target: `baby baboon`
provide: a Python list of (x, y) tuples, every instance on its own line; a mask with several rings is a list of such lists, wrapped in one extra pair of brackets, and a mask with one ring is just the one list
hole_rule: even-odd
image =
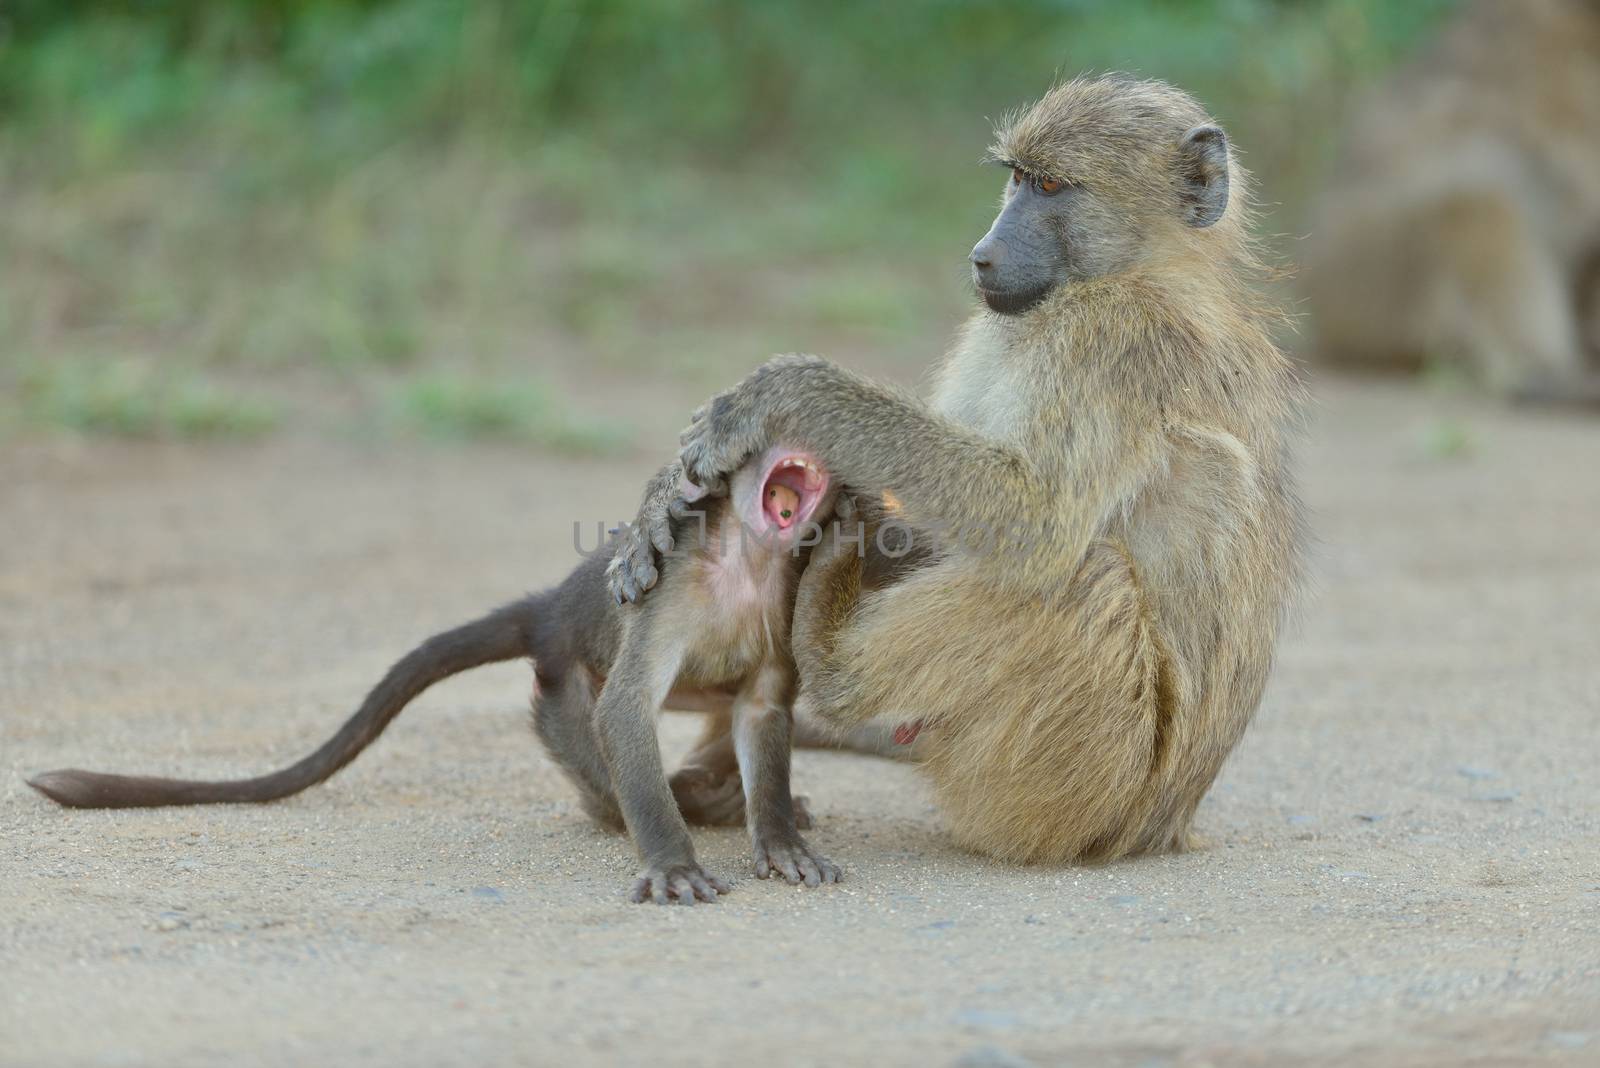
[[(531, 656), (535, 669), (534, 725), (547, 750), (579, 790), (587, 811), (601, 823), (629, 831), (645, 864), (632, 891), (634, 901), (712, 901), (729, 887), (699, 866), (684, 817), (704, 824), (748, 822), (756, 872), (810, 885), (837, 881), (839, 871), (802, 839), (789, 781), (794, 673), (787, 637), (806, 533), (828, 514), (834, 495), (828, 476), (801, 452), (776, 447), (732, 477), (730, 498), (707, 505), (703, 524), (690, 520), (656, 528), (657, 546), (666, 550), (675, 536), (683, 550), (663, 566), (660, 592), (644, 610), (628, 609), (607, 591), (607, 554), (590, 556), (559, 585), (429, 639), (393, 666), (346, 725), (317, 751), (288, 768), (252, 780), (204, 782), (60, 770), (36, 775), (29, 784), (64, 805), (95, 808), (267, 801), (291, 795), (331, 776), (369, 745), (410, 700), (437, 681), (484, 664)], [(669, 784), (663, 768), (653, 717), (664, 704), (712, 713), (701, 742)], [(653, 497), (670, 501), (681, 487), (681, 468), (674, 464), (651, 481)]]
[[(874, 562), (841, 539), (819, 545), (800, 581), (793, 636), (803, 708), (845, 728), (875, 717), (902, 723), (897, 739), (916, 742), (958, 840), (974, 850), (1015, 861), (1059, 861), (1185, 848), (1194, 811), (1259, 704), (1296, 574), (1301, 515), (1287, 463), (1302, 390), (1267, 331), (1274, 314), (1254, 289), (1247, 182), (1222, 132), (1191, 97), (1165, 84), (1108, 76), (1063, 83), (1001, 129), (991, 155), (1009, 170), (1000, 214), (970, 257), (982, 301), (943, 367), (930, 405), (813, 357), (778, 357), (702, 409), (682, 438), (684, 467), (692, 481), (715, 480), (779, 439), (803, 447), (851, 490), (883, 494), (915, 539), (932, 530), (1002, 534), (1006, 551), (989, 551), (949, 534), (917, 563), (869, 580)], [(638, 530), (619, 551), (618, 577), (653, 560), (647, 534), (665, 522), (665, 507), (647, 495)]]
[(1600, 404), (1600, 335), (1593, 266), (1600, 251), (1600, 4), (1590, 0), (1488, 0), (1465, 7), (1434, 43), (1356, 111), (1343, 160), (1319, 201), (1301, 274), (1317, 352), (1326, 361), (1377, 369), (1414, 369), (1432, 362), (1460, 364), (1499, 393)]

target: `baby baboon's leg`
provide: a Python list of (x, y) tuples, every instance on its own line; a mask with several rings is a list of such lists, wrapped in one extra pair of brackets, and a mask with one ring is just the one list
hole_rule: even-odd
[(693, 904), (697, 900), (712, 901), (732, 888), (699, 867), (688, 829), (665, 775), (656, 727), (656, 715), (680, 669), (684, 653), (681, 640), (656, 618), (663, 608), (671, 610), (671, 600), (650, 601), (628, 619), (618, 655), (600, 695), (594, 716), (604, 758), (626, 826), (644, 863), (632, 892), (633, 900)]
[[(732, 737), (731, 697), (727, 707), (709, 715), (700, 742), (685, 758), (683, 766), (670, 777), (669, 783), (687, 822), (692, 825), (709, 826), (743, 826), (746, 821), (746, 802)], [(793, 796), (795, 825), (802, 831), (813, 826), (806, 796)]]
[(684, 758), (683, 764), (684, 768), (697, 767), (718, 772), (737, 773), (737, 759), (732, 740), (732, 717), (733, 699), (729, 697), (725, 706), (707, 712), (701, 734), (694, 747)]
[(538, 672), (533, 702), (534, 728), (547, 752), (577, 789), (586, 812), (595, 820), (608, 828), (620, 830), (624, 824), (611, 785), (609, 774), (601, 754), (594, 721), (595, 697), (588, 673), (575, 667), (559, 674)]
[(731, 699), (728, 706), (708, 713), (700, 740), (668, 782), (685, 819), (691, 824), (707, 826), (736, 826), (745, 823), (745, 803), (732, 736)]
[(756, 875), (765, 879), (775, 871), (792, 884), (820, 885), (839, 881), (838, 868), (808, 845), (798, 831), (790, 783), (792, 708), (795, 685), (793, 668), (785, 662), (764, 665), (734, 703), (733, 736), (742, 775)]

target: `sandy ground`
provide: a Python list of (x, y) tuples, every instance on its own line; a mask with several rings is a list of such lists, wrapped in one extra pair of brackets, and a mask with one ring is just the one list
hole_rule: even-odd
[[(299, 754), (329, 732), (394, 656), (431, 631), (560, 574), (573, 562), (571, 523), (627, 516), (651, 458), (570, 464), (501, 449), (436, 450), (290, 441), (234, 449), (31, 444), (0, 452), (0, 1059), (9, 1065), (937, 1063), (967, 1065), (1600, 1064), (1600, 422), (1531, 417), (1391, 386), (1325, 385), (1303, 465), (1318, 532), (1317, 579), (1256, 724), (1200, 812), (1206, 850), (1095, 869), (1015, 869), (954, 851), (914, 769), (844, 754), (801, 753), (795, 777), (820, 820), (812, 839), (848, 870), (844, 886), (810, 891), (755, 881), (740, 831), (700, 833), (703, 860), (738, 886), (716, 906), (664, 909), (623, 900), (634, 866), (627, 841), (592, 828), (526, 728), (527, 666), (487, 668), (428, 693), (363, 760), (322, 788), (268, 808), (70, 812), (28, 792), (21, 775), (62, 764), (211, 775), (251, 772)], [(693, 717), (669, 716), (663, 730), (673, 753), (693, 735)], [(1467, 455), (1437, 455), (1464, 430)]]

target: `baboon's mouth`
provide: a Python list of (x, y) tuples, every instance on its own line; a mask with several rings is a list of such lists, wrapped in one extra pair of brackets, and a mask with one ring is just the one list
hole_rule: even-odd
[(811, 519), (827, 490), (828, 477), (821, 467), (809, 457), (799, 453), (784, 453), (775, 458), (764, 474), (761, 484), (761, 512), (767, 523), (781, 531), (786, 531)]
[(978, 284), (976, 288), (980, 297), (989, 308), (997, 313), (1010, 315), (1019, 314), (1029, 310), (1044, 300), (1053, 288), (1049, 283), (1016, 289), (991, 289)]

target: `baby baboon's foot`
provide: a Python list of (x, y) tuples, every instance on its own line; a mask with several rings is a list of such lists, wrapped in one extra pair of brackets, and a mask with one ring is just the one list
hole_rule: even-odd
[(800, 830), (812, 829), (815, 824), (809, 809), (808, 798), (802, 795), (792, 796), (795, 824), (796, 828)]
[(715, 902), (719, 895), (731, 892), (731, 886), (705, 871), (699, 864), (691, 862), (671, 865), (648, 865), (640, 872), (629, 896), (634, 903), (649, 901), (663, 905), (674, 902), (684, 905), (693, 905), (698, 901)]
[(669, 784), (684, 819), (691, 824), (706, 826), (736, 826), (745, 823), (745, 803), (742, 780), (737, 771), (725, 772), (698, 766), (688, 766), (680, 769), (671, 776)]
[(766, 879), (775, 873), (793, 885), (804, 884), (811, 887), (840, 882), (841, 871), (829, 860), (813, 850), (798, 833), (769, 832), (764, 834), (758, 833), (754, 842), (754, 868), (758, 878)]

